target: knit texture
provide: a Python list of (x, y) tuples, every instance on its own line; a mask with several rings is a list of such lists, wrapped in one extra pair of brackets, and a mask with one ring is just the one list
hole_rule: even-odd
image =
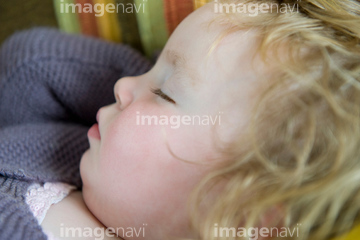
[(84, 151), (89, 147), (87, 137), (88, 128), (96, 121), (96, 113), (99, 108), (115, 101), (113, 94), (113, 86), (118, 79), (124, 76), (133, 76), (141, 74), (151, 69), (151, 64), (138, 53), (125, 45), (113, 44), (90, 38), (67, 35), (52, 29), (40, 28), (17, 33), (5, 42), (0, 50), (0, 240), (41, 240), (47, 238), (25, 202), (25, 194), (28, 186), (35, 182), (65, 182), (81, 188), (82, 184), (79, 169), (79, 161)]

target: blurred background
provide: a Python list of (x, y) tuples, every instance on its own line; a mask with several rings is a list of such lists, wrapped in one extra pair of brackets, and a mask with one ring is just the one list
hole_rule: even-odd
[[(111, 42), (128, 44), (150, 57), (162, 50), (167, 40), (178, 24), (190, 13), (211, 0), (24, 0), (0, 0), (0, 44), (8, 37), (12, 34), (17, 31), (34, 27), (45, 26), (58, 28), (62, 31), (73, 34), (80, 34), (102, 39)], [(114, 11), (105, 11), (106, 7)]]
[(11, 34), (18, 30), (25, 29), (37, 26), (45, 26), (58, 27), (53, 4), (53, 0), (10, 0), (0, 0), (0, 44)]

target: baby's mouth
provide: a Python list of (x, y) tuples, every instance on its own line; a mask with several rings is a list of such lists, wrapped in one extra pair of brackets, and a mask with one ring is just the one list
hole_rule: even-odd
[(98, 123), (95, 123), (88, 131), (88, 135), (87, 133), (88, 138), (94, 138), (100, 140), (101, 140), (100, 131), (99, 132), (99, 127)]

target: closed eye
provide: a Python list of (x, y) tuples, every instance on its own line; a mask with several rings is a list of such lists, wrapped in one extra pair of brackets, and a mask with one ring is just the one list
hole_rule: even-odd
[(160, 88), (154, 88), (156, 89), (151, 89), (151, 92), (154, 93), (154, 94), (159, 96), (163, 99), (171, 103), (176, 104), (176, 102), (174, 100), (164, 93), (162, 91)]

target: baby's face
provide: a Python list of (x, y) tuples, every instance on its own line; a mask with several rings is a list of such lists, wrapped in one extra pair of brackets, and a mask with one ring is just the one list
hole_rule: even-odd
[[(144, 226), (145, 238), (142, 231), (139, 237), (123, 236), (120, 230), (120, 236), (126, 239), (161, 239), (162, 233), (178, 236), (190, 236), (187, 213), (187, 200), (194, 187), (213, 165), (193, 164), (186, 161), (198, 163), (210, 163), (212, 159), (221, 157), (215, 143), (215, 132), (224, 142), (233, 137), (233, 131), (247, 124), (250, 112), (251, 98), (256, 85), (255, 70), (250, 66), (255, 50), (255, 38), (252, 32), (237, 32), (225, 37), (216, 47), (212, 48), (223, 33), (226, 26), (215, 23), (209, 26), (210, 21), (217, 15), (213, 13), (212, 5), (208, 5), (193, 13), (178, 27), (169, 40), (158, 61), (152, 70), (142, 76), (121, 78), (116, 84), (114, 90), (117, 102), (111, 105), (101, 108), (98, 115), (100, 138), (94, 129), (89, 131), (90, 148), (84, 153), (81, 163), (81, 175), (84, 183), (83, 192), (85, 201), (91, 212), (107, 227), (139, 230)], [(148, 125), (148, 120), (141, 124), (142, 116), (153, 116), (152, 124)], [(178, 116), (187, 116), (185, 122), (177, 123)], [(151, 91), (155, 88), (161, 90), (163, 94), (158, 91)], [(156, 126), (154, 118), (160, 121)], [(200, 116), (201, 124), (196, 116)], [(203, 120), (211, 117), (210, 121)]]

